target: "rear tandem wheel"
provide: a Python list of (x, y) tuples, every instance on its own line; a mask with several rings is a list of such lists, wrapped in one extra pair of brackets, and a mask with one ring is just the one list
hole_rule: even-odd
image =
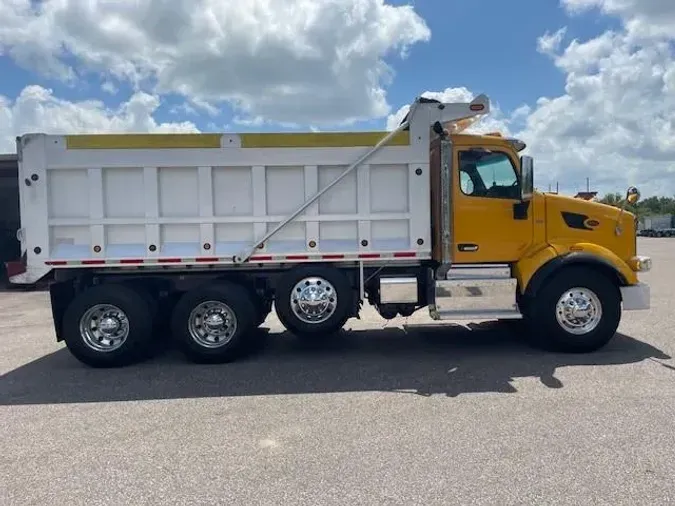
[(106, 284), (91, 287), (78, 294), (67, 308), (64, 315), (62, 328), (65, 342), (69, 350), (78, 360), (92, 367), (116, 367), (128, 365), (146, 358), (152, 350), (153, 342), (153, 309), (148, 298), (131, 288), (118, 284)]
[(281, 323), (291, 332), (301, 338), (321, 338), (335, 333), (342, 328), (351, 315), (354, 294), (347, 277), (340, 270), (322, 265), (304, 265), (290, 270), (280, 278), (275, 290), (275, 309)]
[(247, 350), (246, 343), (248, 337), (252, 339), (256, 318), (260, 316), (248, 290), (236, 284), (225, 281), (219, 281), (185, 293), (175, 306), (171, 324), (173, 336), (179, 347), (190, 360), (197, 363), (220, 363), (232, 361), (239, 357)]

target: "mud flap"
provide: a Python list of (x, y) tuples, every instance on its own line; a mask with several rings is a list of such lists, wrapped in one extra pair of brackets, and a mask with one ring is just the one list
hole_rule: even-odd
[(73, 280), (59, 282), (50, 284), (49, 289), (51, 304), (51, 308), (55, 332), (56, 334), (57, 342), (63, 341), (64, 337), (62, 331), (63, 318), (67, 308), (75, 297), (75, 289)]

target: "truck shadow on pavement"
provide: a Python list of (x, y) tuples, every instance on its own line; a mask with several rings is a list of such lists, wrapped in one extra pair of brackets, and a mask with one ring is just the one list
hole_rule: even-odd
[(519, 378), (536, 378), (548, 388), (564, 388), (563, 382), (555, 376), (557, 369), (569, 366), (604, 366), (634, 364), (650, 359), (670, 370), (675, 370), (672, 366), (658, 362), (672, 357), (650, 345), (619, 333), (610, 344), (596, 353), (577, 355), (551, 353), (530, 348), (518, 338), (515, 330), (508, 325), (490, 322), (484, 324), (415, 329), (388, 328), (367, 331), (351, 330), (319, 344), (303, 344), (285, 333), (268, 334), (262, 349), (237, 362), (217, 365), (197, 365), (189, 363), (177, 352), (171, 349), (147, 362), (119, 369), (91, 369), (77, 362), (65, 348), (13, 370), (0, 379), (0, 405), (19, 405), (269, 395), (377, 391), (407, 393), (425, 396), (440, 394), (452, 397), (462, 394), (483, 392), (512, 393), (518, 391), (511, 382)]

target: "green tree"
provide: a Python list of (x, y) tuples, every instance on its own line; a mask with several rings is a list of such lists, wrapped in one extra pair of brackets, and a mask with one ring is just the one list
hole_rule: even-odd
[[(611, 193), (606, 195), (599, 199), (599, 202), (619, 208), (621, 208), (624, 204), (625, 200), (624, 196), (619, 193)], [(639, 217), (643, 216), (642, 210), (640, 207), (639, 201), (637, 205), (628, 204), (625, 209)]]
[[(625, 208), (641, 218), (652, 215), (669, 214), (675, 214), (675, 196), (671, 197), (659, 196), (653, 196), (640, 201), (635, 206), (629, 205)], [(625, 200), (624, 196), (619, 193), (608, 193), (598, 200), (605, 204), (621, 208)]]
[(624, 200), (622, 195), (618, 193), (609, 193), (602, 197), (599, 201), (604, 204), (611, 205), (617, 207), (621, 207), (623, 200)]

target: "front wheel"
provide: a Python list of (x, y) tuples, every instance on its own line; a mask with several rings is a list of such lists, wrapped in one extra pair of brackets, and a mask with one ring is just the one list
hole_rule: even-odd
[(530, 328), (531, 337), (535, 343), (543, 347), (565, 352), (582, 353), (595, 351), (606, 345), (614, 336), (620, 322), (621, 314), (621, 301), (619, 289), (616, 283), (603, 274), (586, 267), (567, 268), (557, 274), (543, 286), (530, 303), (526, 315)]

